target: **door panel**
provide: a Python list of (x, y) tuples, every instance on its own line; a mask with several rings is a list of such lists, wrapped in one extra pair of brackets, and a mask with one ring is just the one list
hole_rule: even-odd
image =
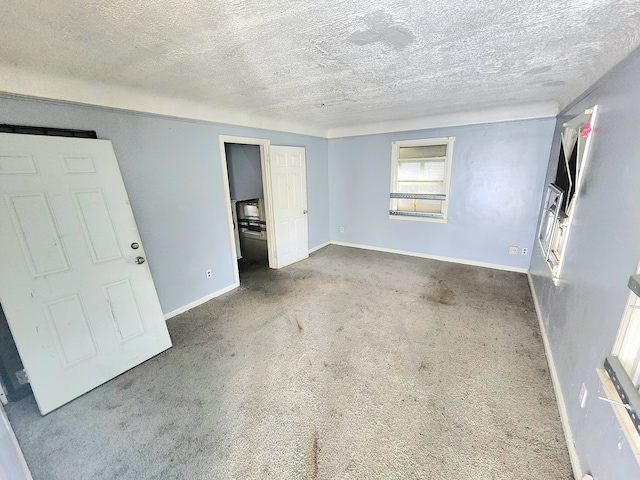
[(67, 366), (97, 354), (97, 349), (89, 326), (87, 317), (78, 295), (75, 295), (45, 304), (45, 310), (48, 315), (55, 337), (56, 343), (60, 351), (63, 362)]
[(91, 156), (62, 156), (63, 168), (64, 173), (96, 173), (96, 167), (94, 162)]
[[(0, 298), (40, 410), (43, 415), (170, 347), (171, 343), (147, 263), (137, 264), (135, 258), (145, 256), (111, 143), (103, 140), (5, 134), (0, 134), (0, 244)], [(137, 249), (130, 247), (134, 242), (141, 246)]]
[(273, 202), (274, 208), (273, 217), (275, 228), (276, 258), (277, 258), (276, 267), (280, 268), (308, 257), (308, 232), (305, 161), (305, 149), (300, 147), (270, 146), (270, 152), (271, 162), (270, 166), (273, 189)]
[(141, 309), (135, 296), (130, 281), (127, 279), (120, 282), (104, 287), (104, 292), (111, 310), (113, 320), (121, 342), (124, 342), (133, 337), (145, 331), (143, 320), (140, 314)]
[(8, 153), (6, 154), (0, 155), (0, 175), (7, 174), (37, 174), (38, 172), (33, 156), (28, 154), (14, 155)]
[(86, 237), (86, 241), (91, 253), (94, 263), (118, 259), (122, 256), (117, 240), (115, 232), (102, 191), (101, 190), (91, 191), (75, 192), (75, 199), (78, 212), (78, 216)]
[(27, 195), (6, 195), (13, 221), (13, 228), (16, 235), (19, 239), (31, 272), (34, 277), (42, 276), (68, 270), (69, 268), (66, 258), (51, 212), (47, 197), (42, 193)]

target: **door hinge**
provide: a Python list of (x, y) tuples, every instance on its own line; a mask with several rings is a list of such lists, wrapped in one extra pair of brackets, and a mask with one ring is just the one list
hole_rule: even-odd
[(15, 375), (20, 385), (24, 385), (30, 383), (30, 380), (28, 375), (25, 369), (23, 369), (16, 372)]

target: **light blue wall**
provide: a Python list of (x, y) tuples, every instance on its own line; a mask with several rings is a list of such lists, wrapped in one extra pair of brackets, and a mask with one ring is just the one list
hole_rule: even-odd
[(225, 148), (226, 152), (231, 199), (240, 201), (254, 199), (263, 197), (263, 187), (260, 148), (258, 145), (226, 144)]
[[(329, 140), (329, 173), (332, 240), (519, 268), (528, 268), (531, 256), (508, 255), (508, 246), (532, 247), (555, 119), (532, 120), (334, 139)], [(395, 140), (444, 137), (455, 136), (450, 190), (449, 219), (446, 224), (440, 223), (390, 219), (388, 214), (391, 166), (391, 143)], [(342, 225), (345, 233), (339, 232)]]
[[(218, 135), (228, 135), (270, 139), (272, 144), (306, 147), (308, 208), (309, 212), (309, 246), (313, 247), (327, 241), (329, 229), (327, 139), (222, 124), (193, 121), (73, 104), (48, 102), (14, 97), (0, 97), (0, 123), (96, 130), (99, 138), (112, 140), (163, 310), (167, 313), (232, 284), (234, 280), (224, 189)], [(205, 269), (212, 269), (214, 274), (211, 280), (205, 278)]]
[[(586, 167), (584, 180), (566, 250), (566, 259), (559, 286), (554, 286), (537, 241), (531, 267), (531, 272), (559, 378), (579, 458), (585, 473), (591, 472), (595, 479), (624, 480), (640, 478), (640, 469), (628, 446), (610, 406), (596, 397), (604, 395), (595, 369), (601, 367), (615, 340), (629, 291), (626, 286), (628, 278), (633, 273), (640, 259), (640, 118), (640, 51), (636, 51), (594, 86), (587, 95), (562, 114), (558, 125), (594, 105), (599, 105), (599, 114), (592, 138), (593, 149)], [(554, 177), (558, 158), (559, 144), (556, 134), (547, 181)], [(589, 391), (585, 409), (579, 408), (579, 394), (583, 381)]]

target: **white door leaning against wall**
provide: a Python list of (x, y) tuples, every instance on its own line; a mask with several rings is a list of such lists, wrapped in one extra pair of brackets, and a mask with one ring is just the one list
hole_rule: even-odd
[(171, 342), (111, 142), (102, 140), (9, 134), (0, 134), (0, 300), (31, 384), (40, 411), (44, 415), (170, 347)]

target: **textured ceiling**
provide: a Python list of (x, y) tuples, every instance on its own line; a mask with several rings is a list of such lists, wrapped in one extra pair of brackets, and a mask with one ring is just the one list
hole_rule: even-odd
[(132, 88), (164, 97), (182, 99), (266, 118), (287, 119), (323, 129), (551, 101), (564, 107), (640, 43), (640, 0), (518, 0), (379, 0), (311, 1), (288, 0), (150, 0), (146, 2), (66, 0), (3, 0), (0, 6), (0, 65), (42, 74)]

